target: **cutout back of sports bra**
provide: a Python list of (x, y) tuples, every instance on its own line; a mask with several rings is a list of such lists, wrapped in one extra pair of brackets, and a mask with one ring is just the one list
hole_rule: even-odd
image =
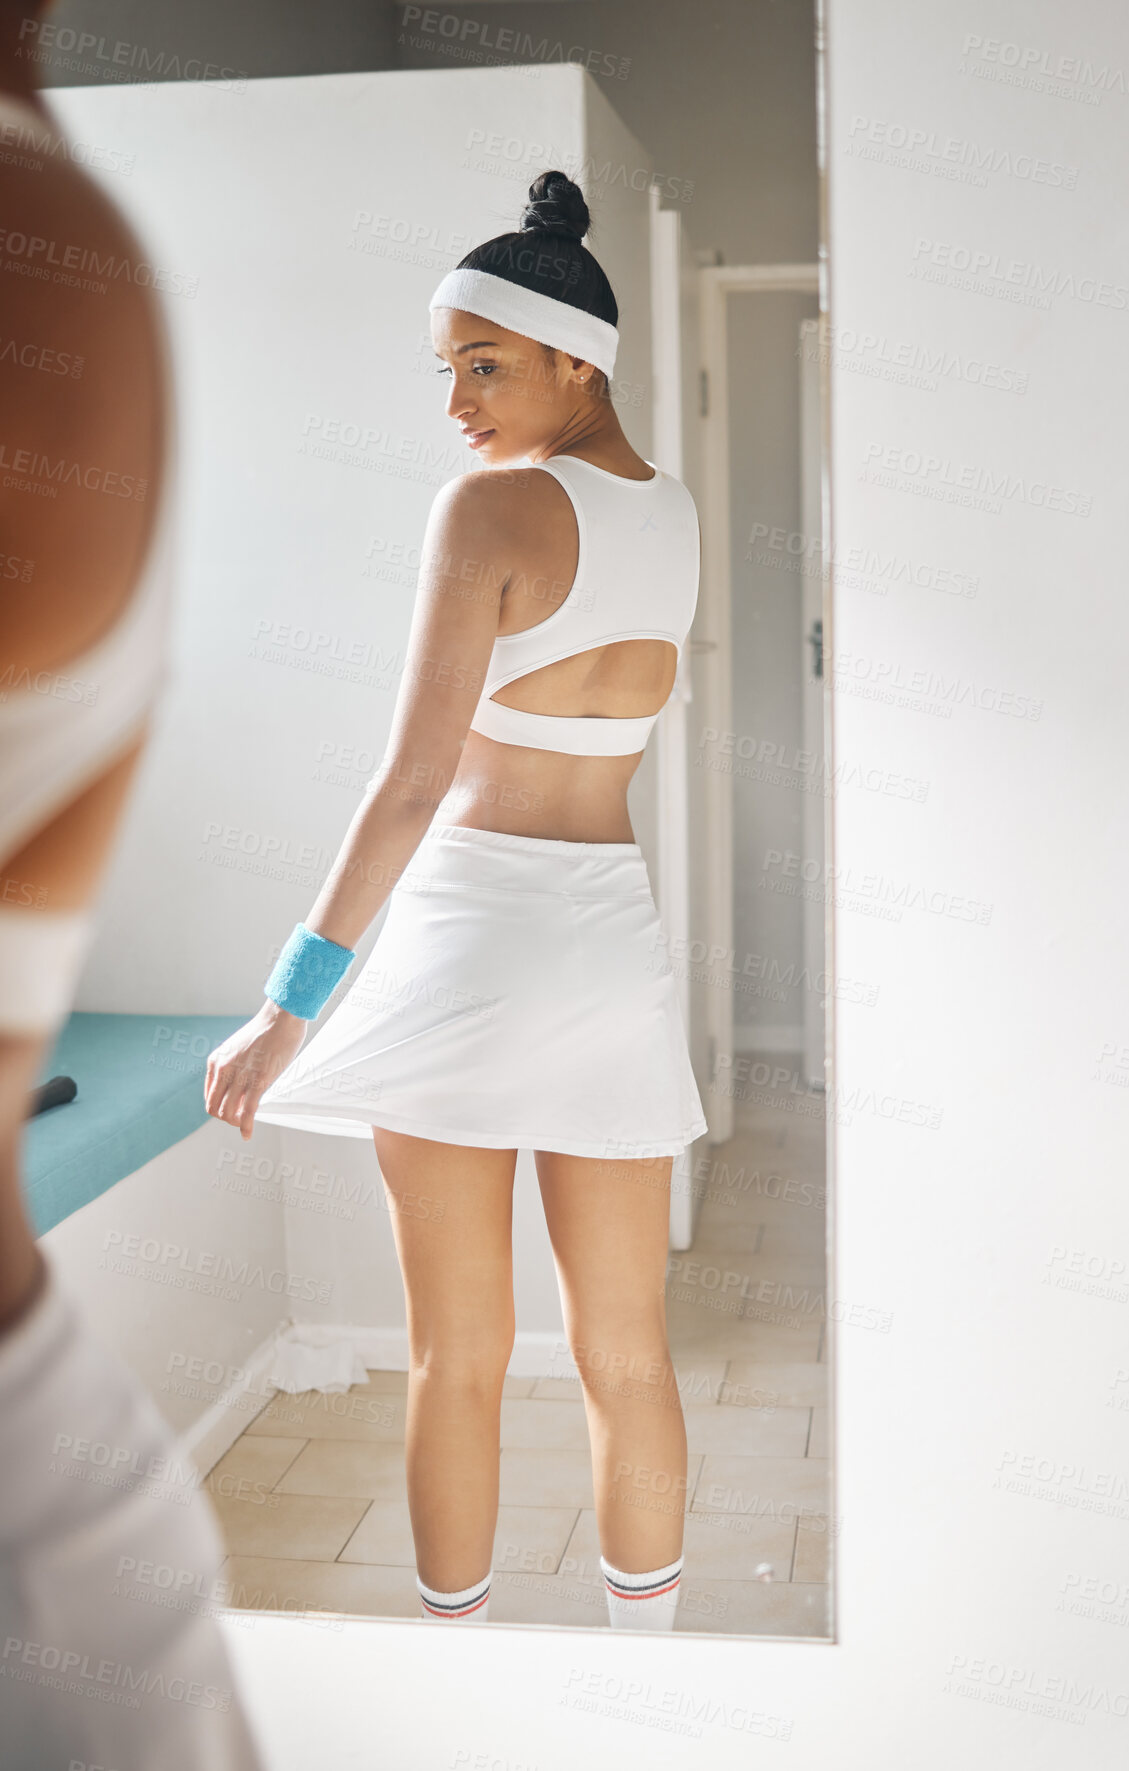
[(657, 468), (649, 481), (629, 480), (574, 456), (560, 455), (535, 465), (557, 477), (572, 502), (580, 539), (575, 577), (567, 596), (548, 617), (528, 629), (496, 637), (471, 729), (500, 743), (585, 756), (615, 756), (641, 753), (661, 710), (640, 718), (538, 714), (505, 706), (491, 699), (498, 690), (544, 666), (611, 643), (635, 639), (657, 639), (671, 642), (679, 656), (693, 620), (699, 588), (699, 524), (692, 495), (681, 482)]

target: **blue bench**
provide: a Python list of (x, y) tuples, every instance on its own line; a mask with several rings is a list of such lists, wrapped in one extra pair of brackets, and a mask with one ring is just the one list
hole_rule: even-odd
[(23, 1162), (25, 1194), (35, 1233), (41, 1235), (198, 1128), (208, 1118), (203, 1104), (203, 1083), (207, 1054), (250, 1016), (156, 1015), (73, 1013), (66, 1022), (36, 1081), (40, 1085), (58, 1074), (72, 1077), (77, 1085), (77, 1098), (31, 1119), (25, 1127)]

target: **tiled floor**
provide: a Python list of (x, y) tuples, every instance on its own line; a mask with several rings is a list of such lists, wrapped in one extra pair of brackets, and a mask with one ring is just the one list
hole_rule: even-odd
[[(798, 1119), (781, 1107), (738, 1108), (738, 1131), (729, 1145), (709, 1149), (695, 1171), (702, 1204), (693, 1250), (671, 1256), (667, 1324), (686, 1417), (691, 1460), (678, 1630), (732, 1634), (827, 1636), (829, 1524), (822, 1120)], [(229, 1603), (239, 1607), (419, 1617), (403, 1472), (406, 1373), (370, 1370), (367, 1382), (342, 1395), (276, 1396), (207, 1477), (230, 1552), (221, 1573)], [(506, 1378), (502, 1415), (501, 1490), (489, 1621), (607, 1628), (583, 1406), (577, 1382), (558, 1378)]]

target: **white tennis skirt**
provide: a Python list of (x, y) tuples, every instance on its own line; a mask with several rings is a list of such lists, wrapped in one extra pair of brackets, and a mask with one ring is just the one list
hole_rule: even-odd
[(374, 1125), (432, 1140), (482, 1147), (544, 1150), (604, 1159), (676, 1156), (708, 1128), (691, 1065), (665, 938), (641, 851), (637, 844), (568, 842), (438, 824), (430, 828), (392, 894), (377, 941), (351, 989), (260, 1101), (257, 1120), (330, 1134), (369, 1137)]

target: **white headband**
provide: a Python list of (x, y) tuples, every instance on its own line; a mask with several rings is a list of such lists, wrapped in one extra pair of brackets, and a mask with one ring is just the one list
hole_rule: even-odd
[(611, 379), (619, 338), (617, 327), (563, 301), (477, 269), (455, 269), (444, 277), (430, 299), (429, 311), (439, 307), (450, 307), (479, 315), (503, 327), (592, 363)]

